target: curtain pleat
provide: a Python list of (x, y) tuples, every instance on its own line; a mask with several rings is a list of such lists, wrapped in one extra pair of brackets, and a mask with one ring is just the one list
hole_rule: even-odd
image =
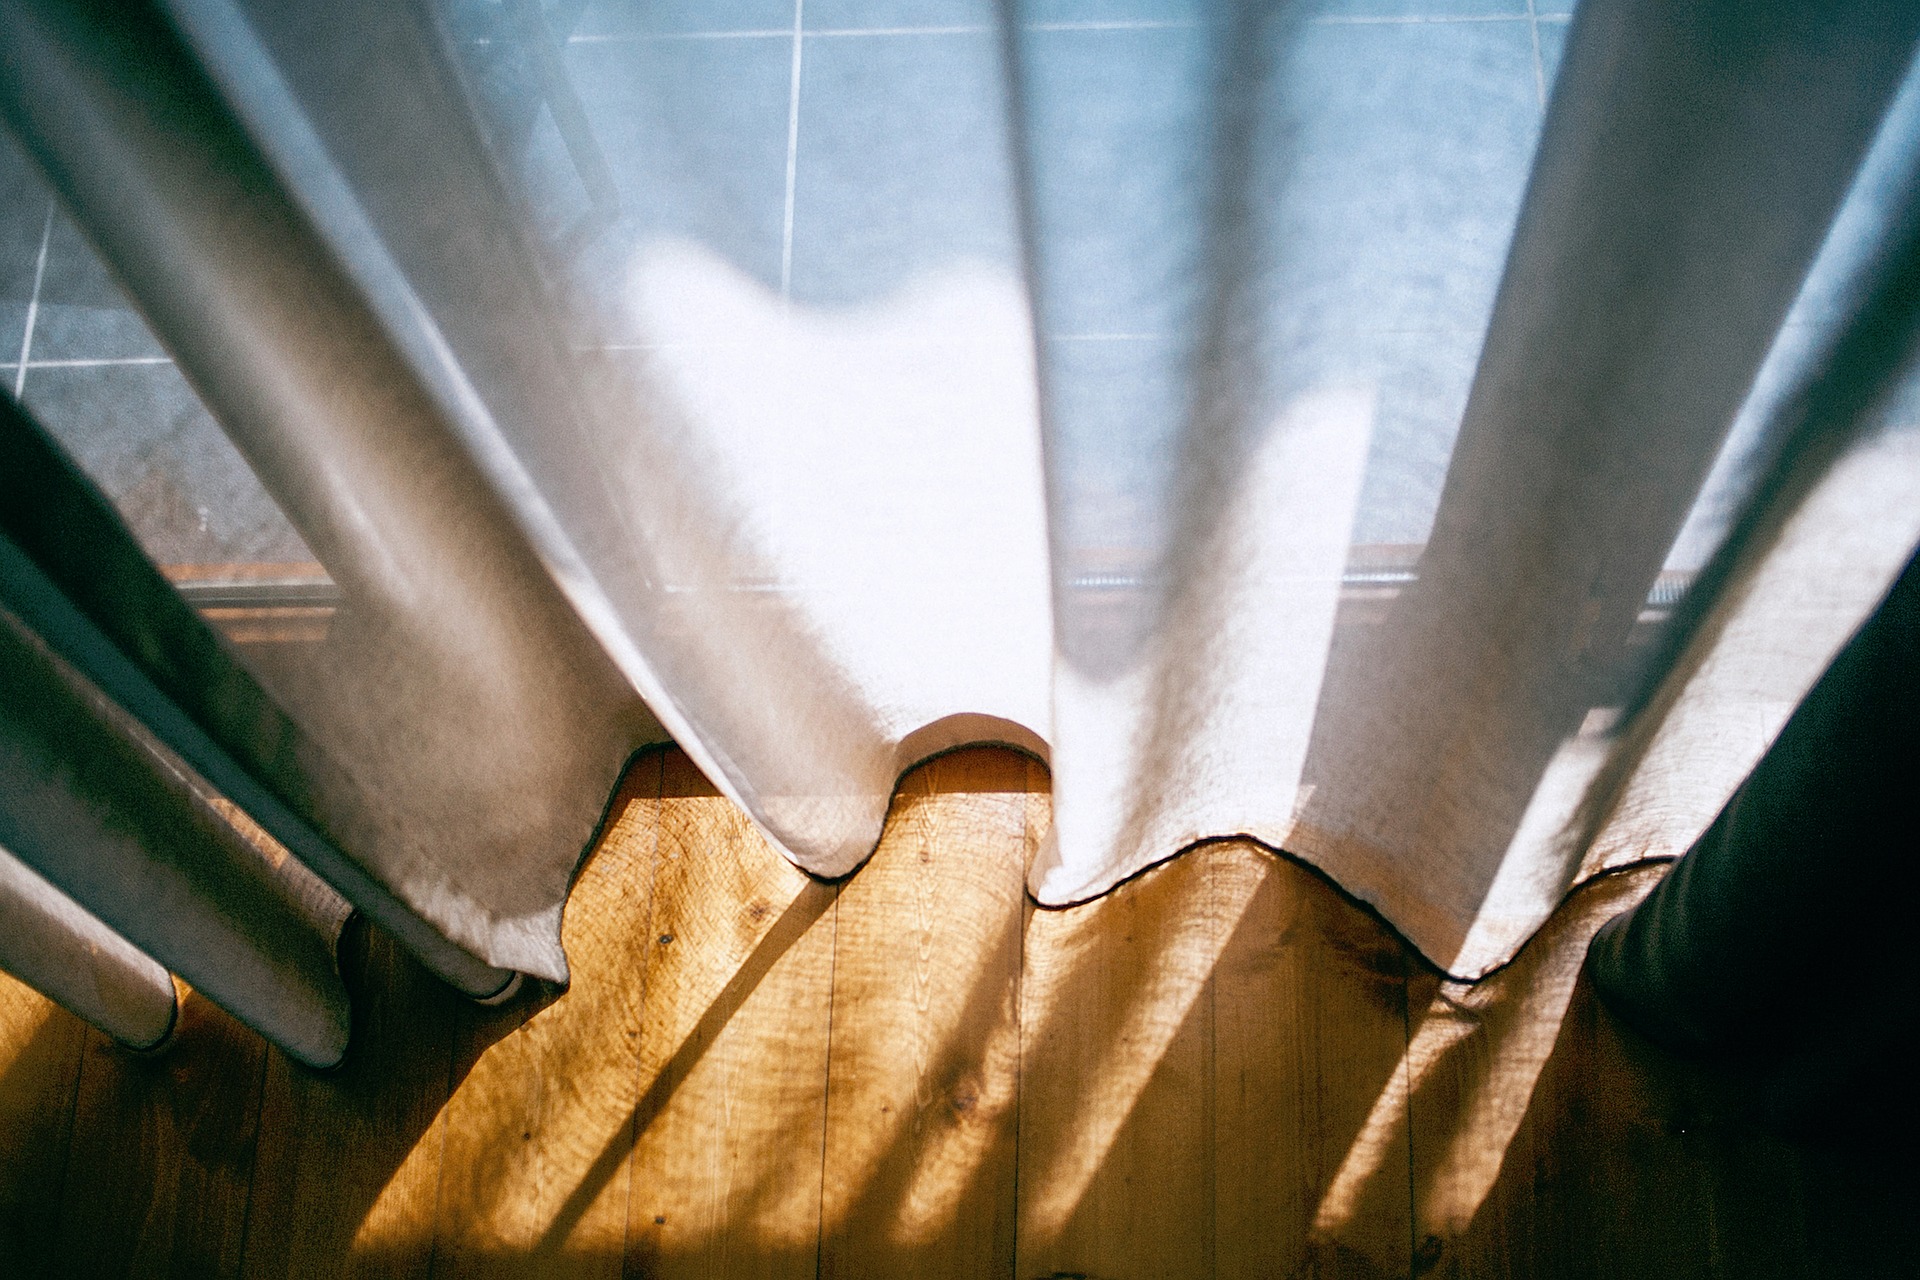
[(333, 943), (346, 916), (338, 901), (278, 847), (263, 848), (245, 838), (210, 791), (119, 705), (55, 650), (86, 629), (86, 622), (34, 576), (34, 569), (10, 542), (0, 540), (0, 573), (7, 600), (0, 612), (0, 746), (0, 845), (143, 951), (252, 1025), (297, 1059), (321, 1067), (339, 1062), (348, 1038), (347, 1000), (334, 960)]
[(14, 975), (127, 1045), (146, 1049), (163, 1041), (173, 1029), (176, 1012), (175, 993), (167, 971), (19, 860), (0, 849), (0, 969)]
[(625, 760), (652, 724), (566, 602), (362, 292), (326, 248), (161, 14), (140, 8), (18, 5), (8, 16), (9, 116), (151, 323), (346, 597), (326, 640), (271, 688), (302, 730), (299, 794), (278, 778), (259, 779), (367, 873), (339, 878), (340, 891), (354, 895), (369, 877), (386, 891), (355, 903), (372, 913), (396, 899), (455, 946), (423, 949), (423, 959), (475, 995), (498, 989), (511, 969), (564, 981), (558, 922), (566, 889)]
[[(1553, 850), (1571, 814), (1547, 809), (1579, 795), (1579, 783), (1551, 775), (1563, 749), (1592, 758), (1596, 725), (1581, 739), (1584, 720), (1631, 697), (1630, 637), (1667, 556), (1907, 66), (1920, 13), (1873, 5), (1699, 4), (1686, 9), (1600, 1), (1577, 13), (1466, 410), (1418, 573), (1342, 688), (1332, 689), (1320, 715), (1316, 791), (1297, 843), (1402, 925), (1432, 959), (1468, 977), (1504, 961), (1568, 889), (1578, 849)], [(1418, 908), (1399, 904), (1406, 860), (1418, 851)]]
[(1908, 82), (1867, 165), (1848, 216), (1873, 228), (1861, 242), (1831, 241), (1814, 276), (1827, 286), (1814, 295), (1829, 320), (1793, 359), (1769, 405), (1769, 428), (1749, 465), (1755, 476), (1751, 496), (1688, 601), (1612, 758), (1587, 792), (1572, 834), (1584, 853), (1582, 874), (1624, 864), (1654, 850), (1686, 849), (1712, 823), (1790, 716), (1905, 571), (1920, 536), (1920, 144), (1920, 92)]

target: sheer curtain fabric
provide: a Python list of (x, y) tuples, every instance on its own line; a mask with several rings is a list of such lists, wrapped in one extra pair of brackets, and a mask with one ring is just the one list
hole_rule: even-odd
[[(8, 120), (259, 482), (233, 500), (284, 520), (342, 597), (327, 640), (251, 670), (309, 743), (298, 779), (266, 782), (340, 859), (333, 887), (448, 944), (439, 966), (478, 995), (503, 970), (565, 976), (557, 926), (567, 884), (628, 752), (670, 734), (800, 867), (839, 877), (873, 850), (897, 776), (921, 758), (964, 742), (1005, 741), (1050, 760), (1056, 820), (1029, 878), (1043, 906), (1084, 901), (1198, 841), (1244, 834), (1321, 867), (1451, 973), (1474, 978), (1505, 962), (1581, 878), (1685, 849), (1706, 827), (1920, 541), (1920, 427), (1912, 300), (1896, 267), (1914, 243), (1920, 96), (1908, 79), (1920, 9), (1868, 3), (1586, 0), (1580, 5), (1239, 4), (750, 0), (722, 8), (594, 3), (161, 0), (137, 16), (7, 0)], [(100, 462), (54, 424), (160, 562), (168, 557)], [(144, 39), (166, 46), (170, 79), (112, 64)], [(40, 890), (10, 871), (8, 904)]]

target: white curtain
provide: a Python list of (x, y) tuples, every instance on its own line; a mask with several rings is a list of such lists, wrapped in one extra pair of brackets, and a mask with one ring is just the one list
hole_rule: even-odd
[[(1881, 298), (1884, 266), (1912, 237), (1920, 95), (1907, 77), (1920, 11), (1861, 3), (1517, 3), (741, 0), (727, 5), (444, 0), (428, 5), (180, 2), (159, 5), (382, 343), (377, 376), (339, 360), (305, 382), (313, 413), (274, 410), (289, 339), (262, 339), (242, 377), (153, 300), (169, 284), (129, 263), (140, 240), (24, 105), (12, 117), (263, 484), (231, 502), (282, 509), (353, 605), (370, 592), (388, 620), (351, 662), (308, 655), (305, 675), (255, 668), (346, 781), (320, 782), (314, 820), (394, 899), (481, 962), (559, 976), (559, 902), (621, 755), (659, 732), (637, 703), (804, 869), (838, 877), (873, 850), (896, 778), (920, 758), (968, 741), (1006, 741), (1050, 760), (1056, 821), (1029, 879), (1042, 905), (1083, 901), (1198, 841), (1244, 834), (1319, 866), (1452, 974), (1473, 978), (1505, 962), (1581, 877), (1688, 847), (1920, 541), (1920, 423), (1909, 320)], [(502, 705), (395, 744), (372, 703), (428, 720), (456, 666), (493, 663)], [(517, 789), (430, 796), (365, 777), (435, 778), (476, 758)], [(331, 425), (365, 378), (418, 400), (357, 433)], [(480, 581), (499, 622), (430, 645)], [(453, 451), (416, 489), (398, 439)], [(526, 770), (567, 812), (525, 821)], [(526, 725), (517, 755), (485, 740)]]
[[(893, 779), (914, 760), (959, 740), (1001, 737), (1049, 754), (1056, 823), (1029, 881), (1043, 905), (1082, 901), (1199, 840), (1244, 833), (1317, 863), (1451, 971), (1471, 977), (1507, 960), (1582, 873), (1686, 849), (1901, 565), (1920, 531), (1902, 411), (1865, 430), (1846, 462), (1888, 489), (1830, 474), (1687, 671), (1630, 729), (1623, 715), (1671, 670), (1670, 610), (1773, 469), (1791, 411), (1767, 400), (1818, 375), (1806, 352), (1843, 329), (1914, 170), (1915, 112), (1903, 98), (1858, 182), (1855, 174), (1912, 55), (1912, 19), (1778, 6), (1598, 4), (1584, 17), (1514, 5), (1461, 15), (1354, 4), (827, 5), (815, 0), (756, 16), (634, 8), (443, 7), (501, 167), (517, 185), (606, 384), (597, 408), (598, 491), (548, 491), (599, 587), (630, 675), (673, 734), (804, 868), (841, 875), (872, 849)], [(517, 437), (523, 458), (575, 444)], [(1542, 133), (1555, 77), (1569, 82)]]

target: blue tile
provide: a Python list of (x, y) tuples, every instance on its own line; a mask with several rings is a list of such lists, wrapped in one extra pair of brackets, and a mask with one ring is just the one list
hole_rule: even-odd
[(792, 29), (796, 0), (590, 0), (569, 33), (577, 37), (631, 34), (673, 35), (701, 32), (730, 32)]
[(1264, 128), (1253, 208), (1264, 212), (1260, 243), (1271, 247), (1270, 284), (1281, 330), (1333, 332), (1355, 329), (1483, 329), (1505, 258), (1538, 135), (1540, 117), (1530, 37), (1524, 23), (1309, 27), (1276, 77)]
[(1528, 13), (1526, 0), (1316, 0), (1310, 7), (1314, 19), (1336, 21), (1344, 19), (1399, 19), (1443, 21), (1447, 19), (1501, 17), (1524, 19)]
[(56, 217), (51, 235), (32, 346), (33, 360), (126, 358), (165, 355), (162, 346), (73, 222), (63, 215)]
[(1024, 24), (1067, 27), (1108, 23), (1167, 23), (1196, 24), (1204, 20), (1212, 9), (1201, 0), (1018, 0), (1015, 6), (1019, 21)]
[(991, 32), (999, 28), (999, 7), (993, 0), (805, 0), (804, 23), (808, 30), (872, 30), (973, 28)]
[(0, 361), (11, 362), (18, 358), (26, 313), (31, 299), (35, 272), (50, 198), (36, 171), (4, 132), (0, 132)]
[(1042, 332), (1052, 335), (1120, 333), (1171, 335), (1188, 333), (1204, 290), (1206, 212), (1212, 197), (1208, 162), (1214, 65), (1206, 32), (1183, 30), (1023, 31), (1019, 45), (1036, 245), (1038, 308)]
[(1269, 395), (1276, 405), (1314, 388), (1363, 386), (1376, 394), (1375, 432), (1355, 538), (1371, 542), (1420, 542), (1431, 520), (1504, 265), (1538, 134), (1540, 114), (1530, 32), (1525, 22), (1309, 26), (1273, 78), (1254, 180), (1263, 260), (1247, 270), (1263, 298), (1254, 304)]
[(1436, 511), (1471, 386), (1483, 338), (1481, 331), (1453, 330), (1379, 332), (1359, 336), (1350, 355), (1358, 384), (1368, 387), (1375, 396), (1373, 431), (1353, 533), (1354, 543), (1424, 543)]
[(21, 350), (28, 305), (12, 297), (0, 296), (0, 363), (8, 366), (0, 376), (0, 384), (10, 393), (14, 380), (14, 371)]
[(165, 365), (33, 369), (24, 393), (28, 407), (108, 495), (147, 553), (159, 563), (200, 563), (249, 560), (302, 561), (314, 558), (176, 369)]
[(808, 37), (804, 56), (798, 137), (792, 270), (793, 297), (806, 303), (845, 304), (887, 295), (920, 274), (955, 264), (986, 264), (1015, 276), (1021, 263), (999, 41), (992, 35)]
[[(1310, 24), (1274, 29), (1271, 57), (1244, 92), (1251, 139), (1223, 161), (1239, 191), (1222, 202), (1208, 171), (1215, 123), (1224, 117), (1205, 33), (1022, 33), (1034, 123), (1044, 332), (1157, 331), (1167, 343), (1046, 344), (1049, 447), (1055, 464), (1092, 478), (1076, 538), (1103, 539), (1157, 525), (1154, 462), (1169, 455), (1192, 410), (1189, 365), (1215, 308), (1231, 327), (1210, 340), (1240, 366), (1231, 376), (1253, 428), (1298, 396), (1329, 388), (1368, 388), (1376, 398), (1374, 443), (1358, 534), (1369, 542), (1423, 539), (1446, 471), (1535, 146), (1541, 113), (1527, 22)], [(1244, 224), (1222, 228), (1219, 211), (1237, 208)]]
[(1046, 444), (1054, 498), (1051, 533), (1056, 546), (1070, 561), (1079, 556), (1093, 572), (1138, 570), (1150, 561), (1165, 534), (1171, 495), (1168, 491), (1190, 405), (1185, 344), (1163, 338), (1052, 339), (1041, 344), (1047, 371), (1043, 409), (1047, 422)]
[[(771, 287), (778, 285), (781, 264), (792, 43), (785, 38), (625, 42), (569, 45), (567, 62), (590, 125), (619, 189), (620, 223), (603, 238), (602, 255), (587, 264), (589, 289), (609, 283), (622, 258), (647, 242), (669, 237), (696, 241)], [(528, 190), (552, 202), (549, 222), (564, 227), (567, 215), (553, 212), (565, 200), (584, 210), (586, 196), (545, 116), (543, 142), (533, 148)]]
[(1549, 90), (1555, 81), (1562, 59), (1571, 22), (1563, 17), (1538, 21), (1537, 27), (1543, 74)]

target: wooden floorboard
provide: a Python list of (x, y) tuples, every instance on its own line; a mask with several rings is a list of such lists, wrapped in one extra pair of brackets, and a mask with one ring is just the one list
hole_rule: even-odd
[(639, 760), (615, 798), (603, 837), (573, 887), (562, 929), (572, 975), (564, 994), (535, 985), (499, 1008), (468, 1006), (458, 1055), (459, 1085), (446, 1105), (432, 1248), (434, 1278), (512, 1275), (616, 1280), (622, 1272), (628, 1206), (631, 1129), (638, 1088), (637, 1063), (645, 1019), (646, 976), (660, 798), (661, 755)]
[(183, 999), (173, 1043), (165, 1052), (140, 1056), (125, 1053), (97, 1031), (88, 1031), (78, 1086), (57, 1231), (58, 1256), (64, 1271), (79, 1276), (152, 1275), (227, 1277), (238, 1275), (248, 1225), (248, 1206), (268, 1049), (262, 1039), (192, 992)]
[(21, 1274), (52, 1273), (55, 1263), (62, 1191), (79, 1077), (89, 1029), (83, 1022), (9, 976), (0, 975), (0, 1258), (11, 1258)]
[(978, 1280), (1012, 1275), (1020, 1054), (1019, 995), (1025, 869), (1034, 851), (1028, 760), (1003, 752), (965, 752), (938, 759), (913, 775), (896, 797), (884, 837), (872, 861), (842, 889), (837, 906), (822, 1215), (821, 1275), (834, 1277), (893, 1275)]
[(1019, 1233), (1016, 1267), (1021, 1275), (1210, 1275), (1214, 1256), (1213, 1186), (1214, 1090), (1210, 976), (1223, 934), (1213, 898), (1212, 852), (1163, 864), (1082, 908), (1032, 913), (1026, 937), (1019, 1145)]
[(1050, 815), (1045, 768), (1010, 751), (980, 748), (938, 758), (904, 778), (877, 854), (844, 883), (801, 875), (675, 750), (637, 760), (582, 871), (564, 922), (572, 985), (530, 985), (498, 1008), (459, 999), (373, 930), (350, 930), (342, 959), (356, 1003), (353, 1047), (342, 1069), (320, 1075), (292, 1064), (204, 1001), (188, 996), (177, 1041), (160, 1055), (129, 1055), (19, 984), (0, 978), (0, 1280), (41, 1275), (296, 1276), (1018, 1277), (1792, 1277), (1906, 1275), (1920, 1191), (1908, 1163), (1797, 1147), (1763, 1129), (1736, 1078), (1668, 1058), (1620, 1028), (1595, 1001), (1578, 968), (1592, 930), (1653, 883), (1657, 869), (1611, 877), (1577, 894), (1512, 966), (1477, 987), (1444, 983), (1376, 919), (1311, 871), (1242, 841), (1202, 846), (1079, 908), (1037, 911), (1021, 887)]
[(270, 1051), (264, 1090), (243, 1272), (251, 1280), (353, 1276), (422, 1279), (429, 1273), (433, 1240), (420, 1226), (433, 1221), (444, 1129), (440, 1116), (450, 1090), (455, 1033), (467, 1004), (384, 936), (355, 926), (343, 942), (343, 963), (354, 998), (351, 1054), (334, 1072), (316, 1073)]
[[(1374, 1111), (1404, 1088), (1408, 955), (1372, 918), (1332, 891), (1315, 873), (1240, 842), (1197, 852), (1212, 859), (1217, 898), (1238, 914), (1214, 969), (1216, 1275), (1240, 1278), (1283, 1276), (1360, 1277), (1406, 1273), (1410, 1213), (1401, 1172), (1411, 1158), (1403, 1129), (1367, 1153), (1372, 1175), (1356, 1182), (1356, 1145)], [(1343, 1207), (1329, 1199), (1350, 1190), (1367, 1206), (1367, 1230), (1331, 1229)], [(1349, 1182), (1335, 1189), (1343, 1169)]]
[(816, 883), (792, 867), (677, 752), (667, 758), (659, 805), (654, 908), (647, 937), (645, 1022), (639, 1041), (639, 1099), (635, 1111), (626, 1255), (631, 1273), (652, 1277), (734, 1276), (764, 1278), (812, 1276), (817, 1264), (837, 886)]

